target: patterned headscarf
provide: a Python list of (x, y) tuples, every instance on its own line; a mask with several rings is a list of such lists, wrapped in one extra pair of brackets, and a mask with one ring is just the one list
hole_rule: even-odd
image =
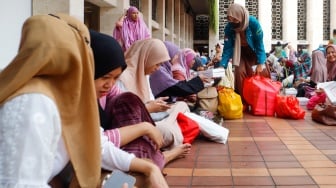
[(248, 26), (249, 22), (249, 14), (248, 10), (244, 7), (236, 3), (235, 3), (231, 5), (230, 6), (227, 11), (227, 16), (230, 16), (238, 20), (240, 24), (239, 27), (235, 28), (234, 30), (236, 31), (235, 44), (233, 56), (233, 64), (238, 66), (240, 63), (241, 49), (241, 45), (240, 32), (241, 32), (245, 31)]
[(97, 187), (100, 176), (101, 164), (100, 134), (98, 109), (94, 83), (94, 73), (93, 57), (91, 49), (89, 45), (90, 39), (89, 33), (87, 28), (83, 23), (72, 17), (60, 14), (56, 16), (42, 15), (33, 16), (27, 19), (24, 24), (22, 30), (22, 35), (19, 47), (18, 53), (12, 61), (0, 74), (0, 104), (16, 96), (27, 93), (41, 93), (50, 97), (56, 104), (60, 115), (62, 126), (62, 135), (77, 178), (81, 187)]
[(146, 68), (162, 63), (169, 60), (170, 58), (167, 50), (161, 50), (166, 48), (164, 44), (161, 40), (157, 39), (146, 39), (137, 41), (131, 46), (129, 50), (127, 50), (125, 56), (127, 67), (120, 77), (120, 81), (121, 81), (128, 91), (133, 92), (141, 98), (143, 102), (148, 102), (151, 98), (151, 91), (147, 77), (144, 72)]

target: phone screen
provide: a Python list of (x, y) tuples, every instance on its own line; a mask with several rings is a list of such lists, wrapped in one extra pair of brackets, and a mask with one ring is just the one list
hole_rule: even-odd
[(123, 184), (126, 183), (128, 184), (128, 188), (133, 188), (136, 180), (134, 177), (119, 170), (113, 170), (113, 171), (109, 177), (105, 180), (102, 187), (105, 188), (122, 188)]

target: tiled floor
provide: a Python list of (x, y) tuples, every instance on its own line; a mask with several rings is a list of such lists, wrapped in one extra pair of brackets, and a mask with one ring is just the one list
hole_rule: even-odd
[(330, 127), (319, 124), (312, 121), (310, 112), (307, 111), (304, 120), (295, 120), (281, 119), (273, 117), (253, 116), (249, 113), (245, 113), (243, 119), (237, 120), (224, 121), (223, 125), (231, 131), (226, 145), (212, 142), (200, 137), (193, 144), (191, 154), (185, 158), (177, 160), (167, 165), (164, 170), (167, 174), (167, 180), (171, 188), (211, 188), (242, 187), (246, 188), (257, 187), (266, 188), (279, 187), (326, 188), (336, 188), (336, 127)]

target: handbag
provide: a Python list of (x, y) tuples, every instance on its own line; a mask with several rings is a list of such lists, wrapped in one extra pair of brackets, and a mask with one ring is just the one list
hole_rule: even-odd
[(177, 116), (177, 121), (180, 128), (183, 136), (184, 138), (183, 143), (190, 143), (190, 145), (199, 134), (200, 133), (200, 129), (198, 123), (195, 121), (191, 119), (182, 113), (180, 111)]
[(204, 110), (212, 112), (215, 114), (217, 113), (218, 99), (218, 95), (217, 88), (212, 86), (211, 87), (207, 87), (205, 88), (201, 91), (197, 93), (197, 103), (200, 108)]
[(335, 126), (336, 124), (336, 105), (327, 104), (329, 105), (323, 104), (317, 104), (312, 112), (311, 117), (312, 115), (312, 120), (321, 123), (325, 125), (331, 126)]
[(276, 116), (280, 118), (300, 119), (304, 119), (305, 114), (305, 110), (303, 110), (300, 106), (299, 101), (296, 97), (292, 95), (286, 96), (281, 95), (277, 95), (276, 102), (275, 113), (276, 111)]
[(222, 89), (218, 91), (219, 98), (218, 111), (221, 116), (225, 119), (239, 119), (243, 117), (243, 106), (242, 101), (240, 95), (236, 94), (232, 88), (222, 88)]

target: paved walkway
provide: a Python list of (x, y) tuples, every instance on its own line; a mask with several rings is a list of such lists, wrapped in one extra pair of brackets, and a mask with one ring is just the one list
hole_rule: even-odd
[(326, 188), (336, 188), (336, 127), (329, 127), (316, 123), (311, 120), (311, 114), (308, 110), (304, 120), (296, 120), (280, 119), (272, 117), (255, 116), (245, 113), (243, 119), (237, 120), (224, 121), (223, 125), (229, 129), (230, 133), (227, 145), (212, 142), (200, 137), (193, 143), (192, 153), (185, 158), (177, 160), (167, 165), (164, 170), (167, 174), (167, 180), (171, 188), (211, 188), (242, 187), (248, 188), (255, 187), (266, 188), (279, 187)]

